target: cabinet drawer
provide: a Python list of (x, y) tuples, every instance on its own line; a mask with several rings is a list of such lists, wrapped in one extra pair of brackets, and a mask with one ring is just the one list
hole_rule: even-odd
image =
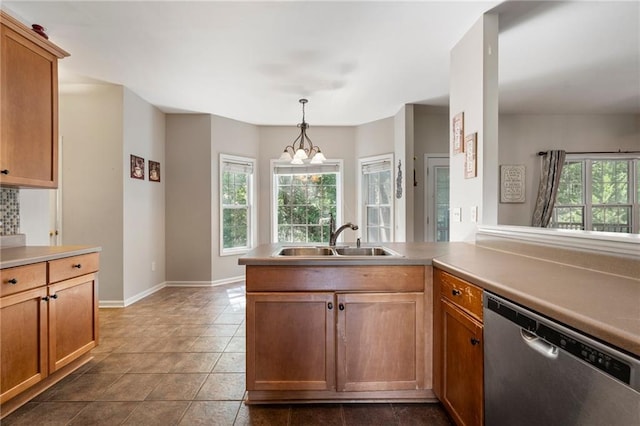
[(4, 296), (46, 285), (46, 263), (43, 262), (23, 266), (8, 268), (0, 270), (0, 296)]
[(75, 277), (98, 271), (99, 267), (99, 253), (91, 253), (87, 254), (54, 260), (49, 262), (49, 283), (53, 283)]
[(436, 278), (439, 279), (441, 286), (441, 297), (445, 298), (466, 311), (470, 314), (478, 319), (482, 320), (482, 289), (468, 282), (440, 270), (435, 270)]

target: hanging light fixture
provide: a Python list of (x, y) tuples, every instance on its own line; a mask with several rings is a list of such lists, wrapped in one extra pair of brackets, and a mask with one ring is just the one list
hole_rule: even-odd
[(298, 101), (302, 104), (302, 122), (297, 125), (300, 130), (300, 135), (296, 138), (292, 144), (285, 147), (284, 151), (280, 157), (280, 160), (289, 161), (293, 164), (304, 164), (304, 160), (310, 159), (310, 164), (322, 164), (326, 159), (319, 146), (313, 144), (306, 132), (309, 126), (305, 119), (305, 104), (309, 101), (303, 98)]

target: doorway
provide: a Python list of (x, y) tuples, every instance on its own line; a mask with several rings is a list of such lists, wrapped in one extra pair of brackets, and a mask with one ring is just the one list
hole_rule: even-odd
[(426, 184), (425, 205), (425, 218), (426, 242), (442, 242), (449, 241), (449, 157), (445, 154), (425, 154), (425, 180)]

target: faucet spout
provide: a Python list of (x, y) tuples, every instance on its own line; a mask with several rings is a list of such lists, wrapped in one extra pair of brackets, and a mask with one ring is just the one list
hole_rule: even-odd
[(331, 214), (330, 231), (329, 246), (334, 247), (339, 236), (345, 229), (350, 228), (353, 230), (359, 230), (358, 225), (355, 225), (349, 222), (341, 226), (336, 230), (334, 232), (334, 224), (333, 217)]

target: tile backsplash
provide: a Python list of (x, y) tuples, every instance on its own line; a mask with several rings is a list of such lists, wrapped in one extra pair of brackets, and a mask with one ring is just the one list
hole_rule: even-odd
[(0, 235), (13, 235), (19, 233), (20, 224), (19, 189), (5, 188), (0, 188)]

